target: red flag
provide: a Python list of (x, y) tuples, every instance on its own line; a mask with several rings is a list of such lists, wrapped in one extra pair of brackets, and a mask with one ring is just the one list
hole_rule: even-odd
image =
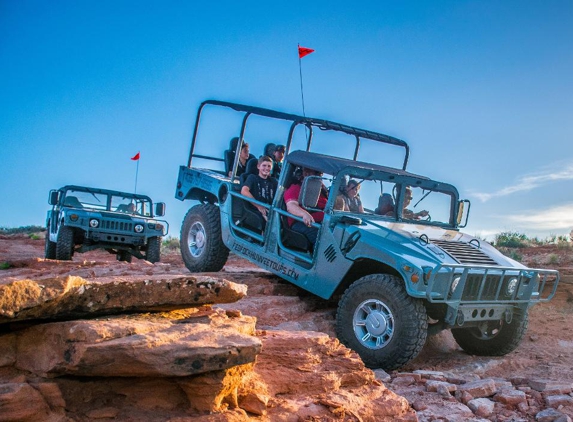
[(140, 153), (139, 151), (136, 155), (131, 158), (131, 160), (132, 160), (136, 161), (140, 159)]
[(299, 58), (303, 58), (305, 56), (314, 52), (316, 50), (310, 48), (302, 47), (299, 46), (298, 49), (299, 54)]

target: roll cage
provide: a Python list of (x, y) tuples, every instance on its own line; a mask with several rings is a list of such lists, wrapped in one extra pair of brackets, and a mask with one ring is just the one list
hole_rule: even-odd
[[(283, 120), (292, 122), (286, 143), (286, 148), (285, 155), (289, 153), (293, 138), (294, 132), (297, 126), (304, 125), (308, 130), (307, 134), (306, 151), (310, 151), (312, 143), (314, 129), (317, 128), (321, 130), (342, 132), (355, 137), (355, 146), (353, 158), (356, 162), (362, 139), (366, 139), (400, 147), (405, 149), (402, 170), (407, 168), (409, 156), (409, 146), (405, 141), (391, 136), (363, 129), (353, 127), (343, 124), (322, 119), (313, 118), (296, 115), (259, 107), (250, 106), (234, 103), (215, 100), (207, 100), (201, 103), (197, 113), (191, 144), (187, 167), (191, 168), (193, 158), (198, 158), (217, 161), (224, 161), (222, 158), (218, 157), (195, 154), (195, 148), (201, 116), (204, 108), (209, 105), (229, 108), (238, 112), (244, 113), (237, 149), (239, 151), (244, 141), (244, 136), (247, 122), (250, 116), (254, 115)], [(239, 154), (236, 154), (233, 166), (233, 174), (235, 174), (237, 166)]]

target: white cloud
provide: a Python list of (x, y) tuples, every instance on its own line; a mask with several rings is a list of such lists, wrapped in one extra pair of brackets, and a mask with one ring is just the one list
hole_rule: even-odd
[(524, 214), (511, 215), (505, 216), (512, 222), (526, 229), (541, 230), (570, 230), (573, 225), (573, 203), (571, 203), (544, 210), (537, 210)]
[(515, 184), (503, 188), (497, 191), (490, 193), (474, 193), (473, 196), (475, 196), (483, 202), (485, 202), (493, 198), (506, 196), (517, 192), (530, 190), (556, 181), (573, 180), (573, 163), (569, 163), (565, 167), (558, 171), (548, 171), (535, 174), (525, 175), (519, 178)]

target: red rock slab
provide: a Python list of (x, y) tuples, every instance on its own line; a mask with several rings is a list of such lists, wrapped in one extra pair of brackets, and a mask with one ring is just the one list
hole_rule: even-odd
[(68, 277), (48, 279), (37, 281), (26, 279), (13, 282), (6, 285), (0, 285), (0, 324), (29, 320), (49, 320), (74, 319), (131, 312), (164, 311), (208, 304), (235, 302), (246, 295), (246, 286), (210, 276), (190, 276), (174, 278), (152, 278), (133, 281), (116, 281), (108, 283), (89, 282), (79, 277), (69, 276)]
[(111, 318), (107, 321), (97, 320), (58, 322), (39, 325), (16, 332), (16, 368), (46, 377), (66, 376), (71, 375), (89, 377), (182, 377), (226, 369), (235, 366), (254, 362), (261, 349), (261, 341), (248, 333), (254, 332), (255, 318), (244, 316), (229, 318), (222, 311), (214, 313), (204, 321), (196, 322), (192, 319), (175, 322), (142, 316), (127, 318), (123, 317)]

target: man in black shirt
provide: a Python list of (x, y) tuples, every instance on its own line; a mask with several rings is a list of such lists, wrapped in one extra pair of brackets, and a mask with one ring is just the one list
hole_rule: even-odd
[[(273, 165), (273, 160), (267, 156), (263, 156), (259, 158), (257, 166), (258, 174), (250, 174), (247, 178), (241, 190), (241, 194), (266, 204), (271, 204), (276, 193), (278, 185), (278, 180), (270, 175)], [(268, 209), (258, 204), (250, 203), (248, 204), (256, 213), (260, 214), (263, 221), (263, 227), (264, 227), (268, 218)]]

